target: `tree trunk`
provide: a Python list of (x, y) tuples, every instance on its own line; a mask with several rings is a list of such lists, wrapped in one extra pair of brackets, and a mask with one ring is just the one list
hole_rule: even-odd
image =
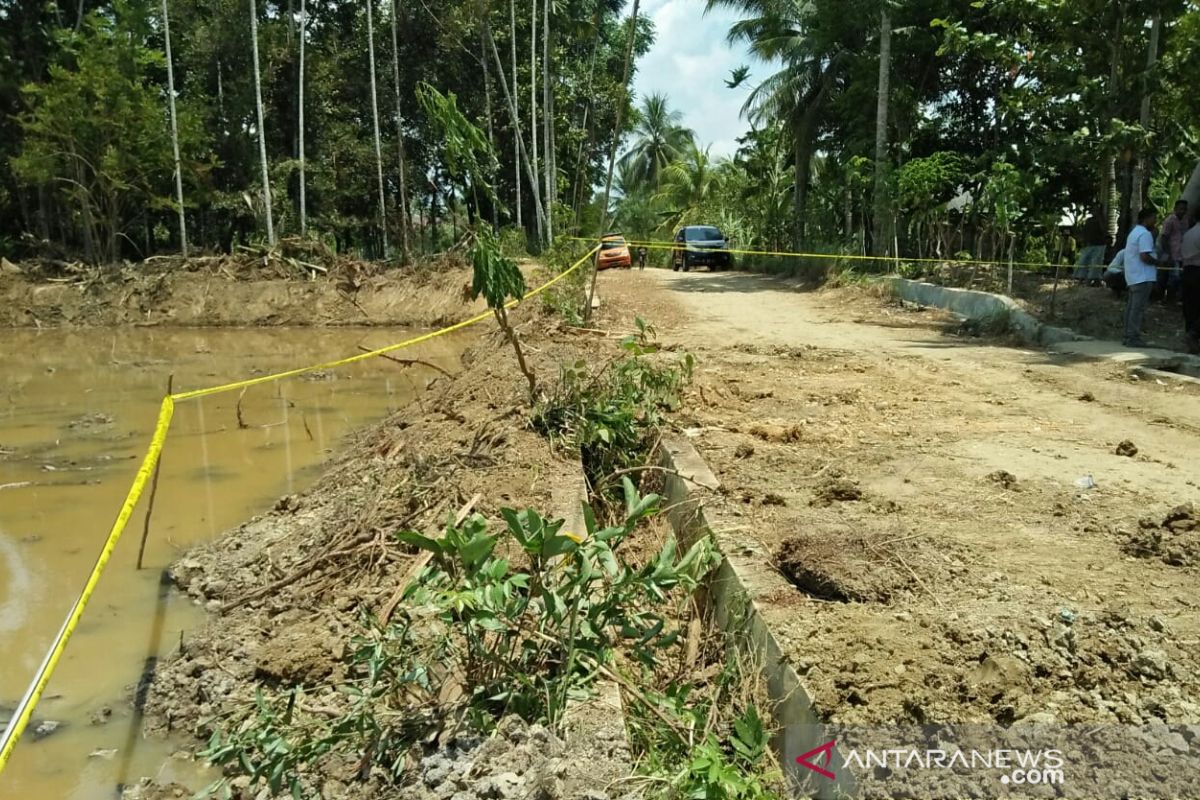
[[(601, 235), (605, 232), (609, 224), (609, 203), (614, 171), (617, 146), (620, 142), (624, 108), (627, 102), (628, 87), (633, 53), (637, 30), (637, 23), (640, 0), (634, 0), (630, 22), (629, 34), (621, 87), (623, 92), (617, 105), (613, 135), (609, 155), (606, 180), (601, 209)], [(583, 313), (585, 322), (590, 320), (598, 274), (598, 270), (594, 266), (588, 297)]]
[(387, 260), (388, 254), (387, 220), (382, 163), (382, 155), (378, 107), (373, 20), (373, 7), (375, 0), (367, 0), (368, 46), (369, 68), (374, 144), (377, 170), (378, 198), (383, 259)]
[[(1152, 19), (1147, 54), (1146, 73), (1143, 79), (1141, 104), (1139, 118), (1139, 123), (1143, 130), (1148, 130), (1150, 126), (1151, 98), (1151, 86), (1150, 75), (1157, 62), (1162, 20), (1161, 13), (1155, 13)], [(1148, 164), (1148, 157), (1146, 153), (1139, 150), (1133, 170), (1130, 203), (1131, 220), (1143, 205), (1143, 193)]]
[[(490, 87), (490, 71), (488, 67), (488, 61), (485, 42), (481, 30), (480, 35), (480, 59), (483, 69), (483, 77), (485, 100), (485, 114), (487, 122), (487, 132), (489, 144), (494, 152), (496, 152)], [(496, 203), (491, 202), (491, 223), (494, 230), (498, 225)], [(472, 176), (472, 191), (476, 192), (475, 184), (478, 178)], [(477, 207), (478, 216), (482, 218), (482, 211)], [(478, 198), (475, 203), (478, 207)], [(494, 174), (490, 178), (494, 179)]]
[(218, 57), (216, 61), (217, 71), (217, 84), (218, 108), (220, 116), (223, 122), (225, 116), (225, 111), (223, 85), (223, 70), (221, 61)]
[(550, 25), (550, 0), (544, 0), (543, 5), (542, 47), (543, 57), (542, 61), (543, 77), (542, 85), (543, 97), (542, 109), (543, 123), (543, 163), (545, 179), (545, 186), (543, 194), (545, 201), (547, 227), (546, 232), (548, 243), (552, 243), (554, 238), (553, 221), (555, 191), (553, 175), (552, 127), (553, 125), (550, 74), (549, 39)]
[(307, 233), (306, 181), (305, 128), (305, 44), (307, 23), (306, 8), (306, 0), (300, 1), (299, 51), (298, 121), (299, 198), (299, 216), (301, 237), (305, 237)]
[[(1111, 152), (1104, 154), (1102, 161), (1101, 198), (1108, 229), (1108, 235), (1115, 240), (1119, 230), (1120, 209), (1116, 183), (1116, 158)], [(1122, 3), (1118, 1), (1115, 5), (1115, 27), (1110, 46), (1110, 71), (1108, 88), (1108, 105), (1107, 114), (1108, 124), (1103, 127), (1110, 131), (1112, 127), (1111, 121), (1116, 117), (1118, 108), (1120, 69), (1121, 43), (1123, 24), (1123, 12)]]
[(580, 225), (584, 191), (583, 178), (586, 174), (584, 161), (585, 153), (590, 154), (593, 141), (592, 127), (590, 118), (594, 101), (593, 90), (593, 82), (596, 59), (600, 41), (600, 28), (603, 6), (599, 4), (595, 18), (595, 36), (590, 61), (585, 105), (581, 127), (586, 133), (586, 151), (585, 140), (581, 139), (577, 154), (575, 175), (572, 192), (575, 209), (574, 226), (578, 236)]
[[(601, 211), (601, 234), (609, 223), (609, 202), (615, 165), (616, 151), (621, 138), (620, 134), (623, 121), (623, 113), (626, 102), (626, 97), (621, 97), (617, 105), (613, 137), (610, 147), (605, 188)], [(628, 95), (628, 86), (637, 27), (637, 21), (640, 4), (640, 0), (634, 0), (630, 23), (630, 29), (621, 87)], [(590, 313), (590, 301), (589, 306), (585, 313)]]
[(398, 38), (397, 30), (398, 24), (398, 12), (396, 0), (392, 0), (391, 11), (391, 28), (393, 59), (393, 70), (395, 102), (395, 122), (397, 134), (398, 164), (401, 248), (401, 258), (403, 263), (407, 263), (410, 258), (409, 230), (411, 222), (409, 212), (409, 204), (406, 181), (405, 153), (402, 110), (402, 101), (400, 83)]
[(815, 106), (811, 106), (803, 114), (796, 130), (794, 147), (795, 157), (793, 194), (794, 198), (793, 245), (798, 250), (805, 243), (807, 204), (813, 154), (813, 133), (815, 126)]
[[(510, 91), (496, 44), (490, 28), (490, 23), (485, 20), (485, 33), (493, 58), (513, 123), (515, 135), (518, 142), (527, 177), (531, 184), (536, 187), (537, 179), (527, 152), (520, 128), (520, 118), (515, 102), (515, 95)], [(541, 239), (543, 227), (543, 216), (544, 212), (537, 194), (533, 196), (535, 208), (535, 217), (538, 239)]]
[(1198, 161), (1187, 184), (1182, 197), (1187, 200), (1192, 213), (1195, 217), (1200, 210), (1200, 161)]
[[(521, 150), (519, 128), (514, 128), (513, 144), (514, 152), (514, 180), (516, 199), (516, 225), (524, 231), (522, 204), (521, 157)], [(515, 8), (515, 0), (510, 0), (511, 55), (512, 79), (516, 116), (519, 120), (519, 87), (517, 67), (517, 34)]]
[[(182, 172), (177, 121), (169, 20), (168, 4), (167, 0), (162, 1), (165, 50), (167, 65), (168, 93), (176, 188), (176, 198), (178, 206), (181, 252), (184, 258), (189, 256), (182, 182)], [(79, 7), (82, 11), (82, 2)]]
[(276, 243), (273, 219), (271, 192), (267, 158), (261, 83), (261, 73), (259, 61), (257, 14), (256, 0), (250, 0), (252, 45), (256, 103), (256, 107), (262, 186), (268, 242), (272, 248)]
[(891, 22), (889, 9), (885, 1), (881, 13), (880, 30), (879, 75), (878, 80), (875, 143), (874, 209), (873, 255), (880, 256), (887, 255), (887, 224), (888, 204), (886, 179), (888, 170), (887, 139), (890, 83), (891, 40)]
[(531, 188), (536, 203), (543, 208), (543, 213), (539, 215), (540, 221), (537, 237), (539, 248), (544, 242), (544, 235), (548, 225), (546, 207), (543, 201), (540, 183), (539, 166), (539, 130), (537, 114), (537, 52), (538, 0), (531, 0), (530, 78), (530, 117), (531, 163), (534, 176)]

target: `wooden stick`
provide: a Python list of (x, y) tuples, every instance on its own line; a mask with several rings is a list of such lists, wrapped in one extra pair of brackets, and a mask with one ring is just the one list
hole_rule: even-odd
[[(380, 613), (380, 623), (386, 625), (395, 609), (399, 603), (409, 582), (421, 572), (431, 559), (433, 555), (431, 551), (424, 551), (409, 567), (399, 582), (397, 588)], [(462, 524), (470, 512), (483, 497), (482, 493), (476, 493), (457, 513), (454, 523), (456, 527)]]
[[(406, 366), (417, 365), (422, 365), (433, 369), (440, 372), (448, 377), (453, 378), (453, 374), (441, 367), (430, 362), (420, 359), (408, 359), (395, 357), (381, 352), (378, 357)], [(358, 350), (365, 352), (373, 352), (373, 349), (358, 344)]]
[[(151, 484), (151, 488), (144, 520), (144, 525), (136, 565), (136, 569), (140, 571), (143, 567), (143, 557), (150, 529), (150, 523), (155, 501), (162, 459), (161, 449), (156, 462)], [(173, 392), (173, 373), (168, 378), (166, 394), (170, 396)]]
[(242, 411), (242, 401), (248, 387), (244, 387), (240, 393), (235, 408), (238, 427), (240, 429), (246, 429), (250, 427), (249, 425), (245, 423)]

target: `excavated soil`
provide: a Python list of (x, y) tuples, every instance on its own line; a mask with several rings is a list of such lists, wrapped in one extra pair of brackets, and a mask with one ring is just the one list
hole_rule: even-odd
[[(357, 434), (311, 491), (280, 498), (273, 511), (245, 523), (209, 545), (192, 550), (172, 567), (171, 576), (181, 589), (212, 612), (211, 623), (183, 639), (178, 653), (157, 668), (146, 699), (146, 731), (194, 734), (198, 751), (220, 718), (253, 706), (256, 690), (270, 692), (304, 684), (307, 706), (327, 714), (349, 702), (337, 688), (365, 614), (386, 615), (409, 578), (415, 558), (391, 538), (394, 532), (410, 528), (435, 537), (454, 514), (466, 507), (496, 520), (502, 507), (549, 509), (576, 485), (578, 466), (529, 427), (528, 389), (508, 342), (490, 325), (479, 342), (464, 354), (461, 372), (453, 379), (441, 378), (412, 406)], [(511, 798), (536, 796), (604, 799), (621, 795), (620, 787), (609, 788), (621, 775), (602, 774), (611, 762), (593, 756), (606, 744), (596, 741), (589, 753), (575, 751), (545, 730), (508, 722), (486, 742), (447, 723), (425, 753), (410, 756), (408, 784), (398, 788), (377, 773), (357, 780), (360, 765), (324, 760), (305, 779), (314, 796), (344, 798)], [(531, 303), (510, 315), (521, 334), (531, 366), (544, 381), (552, 380), (560, 364), (616, 356), (617, 340), (565, 330), (538, 304)], [(172, 798), (174, 789), (147, 783), (130, 789), (130, 798)], [(242, 779), (234, 797), (257, 796)], [(594, 323), (606, 327), (610, 320), (602, 313)]]
[(277, 253), (267, 256), (246, 254), (188, 259), (158, 259), (135, 265), (92, 267), (57, 262), (14, 265), (6, 261), (0, 272), (0, 327), (79, 327), (125, 325), (224, 326), (327, 326), (415, 325), (432, 327), (463, 318), (474, 306), (464, 303), (463, 286), (470, 282), (470, 272), (458, 258), (444, 258), (410, 267), (390, 267), (333, 256), (296, 258)]
[[(1200, 723), (1200, 617), (1197, 613), (1194, 512), (1176, 507), (1200, 497), (1190, 465), (1200, 446), (1200, 409), (1191, 387), (1136, 380), (1111, 363), (1074, 361), (993, 343), (965, 333), (943, 313), (915, 310), (858, 289), (803, 293), (780, 281), (745, 275), (629, 275), (619, 301), (634, 304), (653, 292), (684, 321), (669, 337), (697, 354), (697, 384), (680, 423), (721, 479), (723, 513), (740, 518), (743, 535), (761, 542), (796, 589), (766, 600), (766, 616), (826, 720), (840, 724), (1050, 722), (1139, 725)], [(1116, 454), (1125, 439), (1137, 443), (1137, 453)]]

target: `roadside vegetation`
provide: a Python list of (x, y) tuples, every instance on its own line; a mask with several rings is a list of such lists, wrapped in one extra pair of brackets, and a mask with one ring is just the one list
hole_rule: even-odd
[(450, 523), (439, 538), (402, 530), (395, 538), (429, 556), (429, 563), (404, 590), (396, 615), (385, 624), (368, 617), (349, 657), (348, 677), (339, 688), (343, 701), (336, 710), (310, 708), (299, 686), (268, 700), (262, 692), (240, 719), (224, 719), (201, 754), (227, 772), (207, 793), (231, 798), (231, 779), (241, 774), (277, 793), (311, 797), (313, 768), (329, 758), (357, 764), (364, 775), (379, 766), (397, 783), (406, 777), (411, 755), (441, 732), (465, 727), (486, 735), (507, 715), (556, 727), (571, 701), (586, 695), (598, 679), (617, 679), (636, 687), (641, 681), (619, 677), (614, 663), (618, 650), (633, 663), (654, 667), (661, 651), (681, 635), (663, 611), (694, 590), (712, 564), (713, 555), (707, 538), (681, 554), (670, 538), (652, 560), (636, 569), (625, 562), (619, 546), (661, 508), (658, 495), (641, 496), (626, 478), (621, 523), (602, 528), (588, 512), (586, 532), (573, 533), (534, 510), (503, 509), (498, 523), (476, 514), (458, 524)]

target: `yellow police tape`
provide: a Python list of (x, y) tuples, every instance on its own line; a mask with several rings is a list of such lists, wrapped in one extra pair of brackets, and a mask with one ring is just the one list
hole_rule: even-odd
[[(171, 422), (176, 402), (205, 397), (312, 372), (340, 367), (424, 342), (476, 324), (492, 315), (490, 310), (458, 323), (382, 348), (342, 359), (208, 388), (166, 395), (163, 399), (157, 422), (150, 443), (106, 541), (85, 585), (48, 650), (42, 663), (0, 738), (0, 772), (4, 769), (14, 748), (26, 728), (67, 644), (79, 621), (159, 459)], [(565, 271), (520, 298), (505, 304), (510, 308), (543, 292), (578, 269), (599, 249), (594, 247)]]
[[(926, 258), (890, 256), (875, 256), (829, 253), (814, 253), (785, 251), (753, 250), (733, 248), (712, 248), (718, 252), (727, 252), (732, 254), (840, 260), (907, 263), (929, 263), (963, 265), (1009, 267), (1011, 262), (944, 258)], [(1022, 271), (1061, 268), (1075, 268), (1073, 265), (1013, 261), (1011, 266)], [(681, 247), (672, 242), (650, 241), (632, 241), (626, 240), (625, 245), (633, 247), (645, 247), (649, 249), (687, 249), (686, 245)], [(573, 241), (595, 241), (595, 238), (577, 237), (565, 237)]]

